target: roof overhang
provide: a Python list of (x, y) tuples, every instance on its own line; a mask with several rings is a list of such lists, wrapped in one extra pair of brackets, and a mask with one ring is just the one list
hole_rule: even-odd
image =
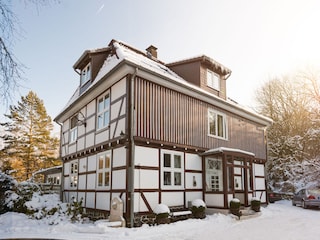
[(245, 155), (253, 157), (255, 157), (255, 154), (251, 152), (246, 151), (238, 149), (229, 148), (225, 147), (221, 147), (217, 148), (211, 149), (201, 154), (202, 156), (206, 156), (211, 155), (222, 153), (229, 153)]

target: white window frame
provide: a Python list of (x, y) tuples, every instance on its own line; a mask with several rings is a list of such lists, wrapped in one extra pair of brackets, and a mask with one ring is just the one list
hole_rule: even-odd
[[(164, 189), (184, 189), (184, 158), (183, 153), (175, 151), (167, 151), (163, 150), (161, 153), (161, 188)], [(165, 166), (165, 155), (169, 155), (170, 157), (170, 166)], [(180, 163), (178, 168), (176, 163), (175, 165), (175, 156), (179, 157), (180, 159)], [(169, 177), (170, 175), (170, 184), (166, 183), (165, 180), (165, 176), (167, 173)], [(177, 184), (175, 179), (175, 175), (180, 175), (180, 184)]]
[[(97, 99), (97, 130), (102, 129), (109, 126), (110, 120), (110, 94), (111, 93), (107, 92)], [(101, 102), (101, 106), (100, 104)]]
[[(208, 135), (212, 137), (218, 138), (226, 140), (228, 139), (228, 131), (227, 116), (224, 114), (220, 112), (216, 111), (212, 109), (208, 109)], [(211, 126), (213, 123), (213, 128), (214, 128), (212, 133), (211, 131)], [(222, 130), (222, 134), (221, 132)]]
[(73, 115), (75, 116), (71, 117), (70, 122), (70, 132), (69, 130), (70, 143), (72, 143), (76, 141), (78, 136), (77, 137), (78, 133), (78, 115)]
[[(97, 155), (97, 170), (96, 185), (97, 189), (110, 189), (111, 183), (111, 151), (107, 151)], [(108, 182), (104, 181), (106, 180), (106, 177), (108, 177)], [(100, 181), (101, 179), (101, 183)]]
[(207, 70), (207, 86), (209, 87), (217, 90), (220, 91), (220, 76), (216, 73), (208, 69)]
[(72, 189), (76, 189), (78, 185), (78, 171), (79, 171), (78, 167), (79, 165), (77, 160), (70, 162), (70, 171), (69, 175), (70, 183), (69, 187)]
[(86, 65), (82, 70), (80, 74), (80, 83), (81, 87), (83, 85), (91, 79), (91, 65), (90, 63)]
[(207, 157), (206, 159), (205, 157), (206, 175), (206, 190), (211, 192), (219, 192), (223, 191), (223, 166), (221, 157)]

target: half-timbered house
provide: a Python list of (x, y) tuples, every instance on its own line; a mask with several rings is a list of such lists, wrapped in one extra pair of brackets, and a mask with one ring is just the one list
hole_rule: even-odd
[(193, 199), (203, 199), (208, 208), (228, 209), (230, 200), (236, 196), (244, 206), (249, 206), (252, 197), (259, 197), (262, 203), (266, 202), (265, 166), (266, 158), (266, 127), (271, 124), (271, 120), (239, 105), (227, 97), (226, 82), (231, 73), (228, 68), (204, 55), (168, 64), (164, 63), (157, 59), (157, 49), (151, 45), (145, 53), (119, 41), (112, 40), (106, 48), (85, 51), (72, 68), (79, 74), (79, 85), (68, 103), (54, 120), (61, 125), (61, 157), (63, 161), (62, 195), (64, 201), (71, 201), (72, 197), (82, 201), (87, 210), (98, 211), (108, 214), (114, 197), (120, 197), (124, 203), (124, 213), (128, 226), (132, 225), (134, 216), (150, 213), (157, 204), (164, 203), (170, 207), (179, 206), (187, 208)]

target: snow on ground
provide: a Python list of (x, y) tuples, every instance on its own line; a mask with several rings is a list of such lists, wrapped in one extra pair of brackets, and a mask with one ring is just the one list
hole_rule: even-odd
[(140, 228), (115, 228), (107, 227), (105, 223), (101, 222), (82, 224), (79, 223), (75, 224), (65, 221), (60, 222), (58, 225), (48, 225), (45, 220), (32, 220), (23, 214), (13, 213), (7, 213), (0, 215), (0, 239), (15, 238), (39, 238), (62, 239), (102, 239), (125, 240), (131, 239), (140, 240), (146, 239), (161, 240), (165, 239), (186, 240), (208, 239), (231, 240), (267, 240), (274, 239), (297, 240), (315, 240), (320, 238), (317, 233), (319, 229), (320, 209), (303, 209), (299, 207), (292, 207), (290, 201), (283, 200), (270, 205), (262, 209), (261, 215), (253, 218), (238, 220), (230, 215), (215, 214), (208, 216), (202, 220), (191, 219), (166, 225), (152, 226), (152, 227), (145, 225)]

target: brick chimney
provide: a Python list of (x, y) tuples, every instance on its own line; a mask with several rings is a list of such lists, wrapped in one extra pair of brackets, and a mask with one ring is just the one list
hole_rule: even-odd
[(157, 48), (155, 46), (151, 45), (146, 49), (147, 53), (148, 56), (152, 56), (153, 58), (157, 58)]

